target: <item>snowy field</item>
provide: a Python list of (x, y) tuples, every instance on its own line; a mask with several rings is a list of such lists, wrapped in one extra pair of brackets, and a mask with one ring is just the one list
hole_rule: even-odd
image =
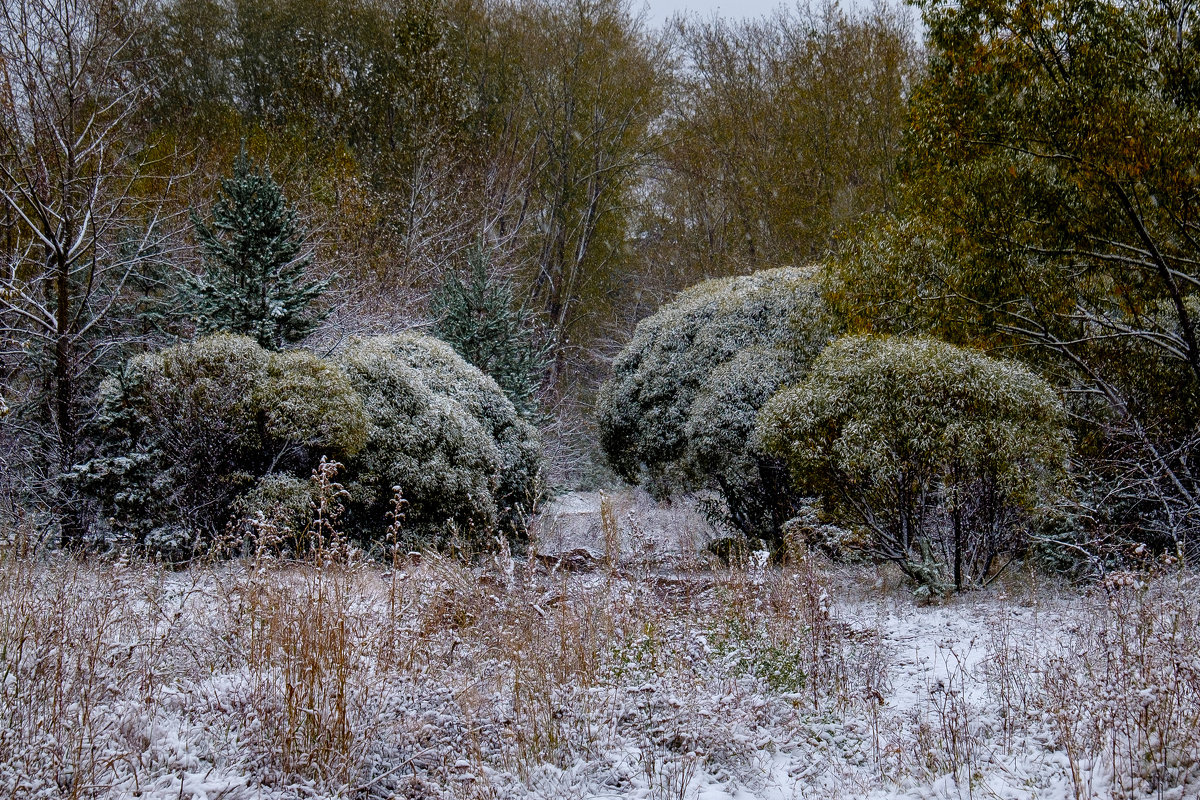
[(918, 607), (886, 570), (834, 567), (812, 556), (796, 565), (725, 570), (630, 565), (567, 571), (550, 560), (496, 560), (472, 567), (428, 555), (385, 568), (336, 551), (319, 562), (289, 563), (262, 556), (179, 571), (124, 561), (15, 557), (10, 548), (0, 555), (0, 791), (3, 797), (279, 798), (292, 797), (513, 798), (1176, 798), (1200, 795), (1200, 592), (1193, 577), (1175, 574), (1146, 584), (1120, 575), (1086, 592), (1049, 586), (1032, 574), (1015, 573), (1006, 586), (932, 606)]

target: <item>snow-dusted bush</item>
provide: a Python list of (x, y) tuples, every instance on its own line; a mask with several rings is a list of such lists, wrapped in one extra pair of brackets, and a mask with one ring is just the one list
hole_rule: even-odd
[(247, 491), (237, 497), (232, 506), (232, 512), (249, 526), (269, 526), (282, 535), (289, 533), (300, 535), (310, 526), (313, 516), (315, 487), (312, 478), (306, 479), (290, 474), (273, 472), (263, 476)]
[(1051, 385), (1024, 366), (930, 339), (855, 336), (839, 340), (817, 357), (805, 382), (774, 395), (759, 414), (759, 437), (764, 451), (784, 458), (803, 489), (822, 495), (831, 517), (854, 525), (861, 534), (860, 545), (875, 557), (894, 561), (925, 590), (940, 592), (986, 581), (1023, 547), (1023, 536), (1045, 510), (1044, 504), (1062, 490), (1069, 444), (1064, 411)]
[[(256, 383), (253, 400), (266, 435), (276, 442), (285, 444), (293, 448), (302, 447), (341, 454), (354, 454), (365, 444), (367, 429), (362, 400), (353, 389), (347, 376), (338, 365), (307, 351), (298, 350), (271, 354), (265, 378)], [(287, 450), (276, 453), (276, 458), (286, 457)]]
[(406, 502), (404, 528), (414, 535), (447, 534), (453, 525), (465, 536), (488, 537), (498, 528), (509, 534), (524, 534), (524, 521), (537, 495), (540, 448), (534, 428), (522, 419), (497, 385), (442, 343), (427, 337), (408, 335), (354, 341), (334, 363), (306, 351), (268, 352), (250, 338), (221, 334), (134, 358), (101, 388), (96, 433), (100, 443), (95, 457), (75, 469), (72, 476), (99, 504), (104, 529), (173, 557), (191, 554), (235, 518), (259, 519), (283, 532), (301, 533), (311, 516), (312, 470), (322, 455), (347, 463), (353, 532), (371, 539), (386, 531), (396, 486)]
[(820, 296), (814, 269), (780, 268), (741, 277), (707, 281), (689, 289), (638, 325), (631, 341), (614, 361), (612, 377), (602, 389), (598, 409), (602, 445), (613, 467), (628, 481), (644, 481), (656, 496), (715, 488), (723, 499), (722, 520), (753, 536), (777, 537), (782, 524), (792, 515), (794, 500), (777, 465), (753, 451), (751, 444), (757, 411), (780, 386), (802, 379), (812, 360), (830, 340), (835, 326)]
[(95, 433), (99, 441), (96, 457), (74, 469), (71, 477), (99, 502), (104, 525), (119, 535), (168, 554), (184, 555), (222, 529), (229, 519), (233, 499), (267, 473), (285, 473), (306, 479), (321, 454), (343, 459), (364, 445), (367, 421), (361, 401), (345, 374), (336, 366), (304, 352), (269, 353), (248, 337), (218, 334), (131, 359), (119, 373), (105, 381), (100, 390)]
[(409, 333), (391, 336), (354, 340), (340, 354), (341, 363), (362, 398), (370, 420), (366, 445), (350, 463), (346, 484), (351, 493), (351, 521), (361, 535), (378, 538), (386, 528), (396, 486), (404, 497), (404, 529), (412, 536), (442, 538), (456, 532), (465, 539), (484, 540), (497, 530), (519, 538), (525, 534), (525, 520), (539, 494), (540, 446), (535, 428), (522, 418), (496, 382), (462, 359), (449, 345), (428, 336)]

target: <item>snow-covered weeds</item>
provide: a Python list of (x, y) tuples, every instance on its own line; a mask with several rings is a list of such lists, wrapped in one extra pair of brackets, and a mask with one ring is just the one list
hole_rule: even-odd
[(284, 560), (265, 547), (239, 561), (198, 565), (181, 572), (127, 560), (18, 554), (15, 544), (0, 552), (0, 795), (16, 797), (591, 797), (894, 797), (1175, 797), (1190, 794), (1200, 756), (1200, 623), (1195, 586), (1180, 576), (1150, 582), (1115, 579), (1087, 594), (1027, 592), (1018, 600), (982, 594), (918, 609), (905, 597), (872, 590), (873, 573), (839, 571), (803, 558), (783, 569), (753, 561), (744, 571), (659, 572), (627, 565), (579, 574), (540, 561), (499, 558), (475, 566), (429, 554), (397, 556), (389, 569), (366, 561), (331, 538), (303, 560)]
[(1067, 755), (1077, 798), (1088, 796), (1088, 774), (1094, 770), (1110, 774), (1114, 797), (1178, 796), (1177, 788), (1187, 785), (1193, 794), (1200, 760), (1200, 607), (1191, 583), (1178, 578), (1151, 583), (1130, 574), (1110, 576), (1103, 584), (1089, 616), (1082, 617), (1072, 629), (1067, 646), (1049, 655), (1045, 669), (1045, 692), (1040, 709), (1052, 719), (1059, 744)]

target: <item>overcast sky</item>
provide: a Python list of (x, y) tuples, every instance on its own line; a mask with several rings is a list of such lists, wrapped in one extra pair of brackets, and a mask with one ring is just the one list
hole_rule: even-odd
[(710, 17), (714, 11), (725, 17), (732, 18), (758, 17), (768, 13), (780, 5), (779, 0), (633, 0), (632, 7), (636, 11), (644, 1), (648, 9), (647, 20), (650, 25), (659, 26), (677, 11), (697, 12), (704, 17)]

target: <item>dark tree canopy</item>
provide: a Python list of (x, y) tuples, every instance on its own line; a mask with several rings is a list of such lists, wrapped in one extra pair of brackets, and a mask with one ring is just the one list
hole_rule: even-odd
[(1200, 148), (1200, 12), (1194, 4), (1133, 0), (1112, 3), (997, 0), (927, 1), (922, 4), (929, 35), (929, 69), (913, 93), (903, 171), (903, 200), (890, 218), (875, 221), (846, 256), (832, 295), (856, 326), (869, 330), (929, 332), (961, 342), (1012, 347), (1066, 388), (1080, 436), (1081, 454), (1104, 487), (1087, 516), (1102, 518), (1118, 507), (1137, 538), (1164, 537), (1178, 544), (1200, 526), (1200, 476), (1192, 462), (1200, 403), (1200, 343), (1196, 338), (1200, 302), (1200, 175), (1194, 167)]

